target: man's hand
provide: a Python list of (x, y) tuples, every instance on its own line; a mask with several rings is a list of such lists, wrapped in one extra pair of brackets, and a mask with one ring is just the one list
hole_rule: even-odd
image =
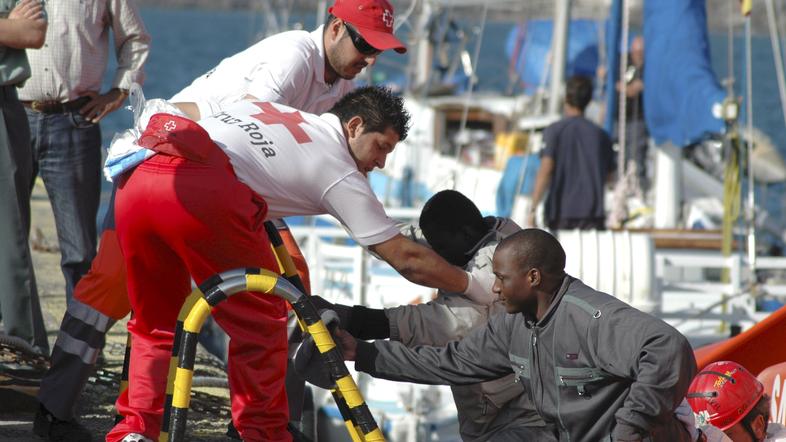
[(8, 16), (8, 19), (15, 20), (25, 19), (30, 20), (44, 20), (43, 3), (39, 0), (21, 0), (11, 11)]
[(83, 116), (94, 123), (98, 123), (105, 116), (121, 107), (127, 96), (127, 93), (118, 89), (113, 89), (104, 94), (92, 96), (90, 101), (81, 108), (79, 112)]
[(23, 0), (11, 10), (6, 18), (0, 19), (0, 45), (16, 49), (39, 49), (44, 45), (46, 34), (47, 24), (42, 3), (40, 0)]
[[(644, 88), (644, 84), (642, 80), (638, 79), (635, 79), (626, 85), (625, 90), (626, 97), (633, 98), (637, 96), (642, 92)], [(622, 89), (622, 82), (617, 82), (616, 89), (619, 93)]]
[(309, 299), (318, 311), (325, 310), (333, 310), (338, 316), (341, 328), (345, 329), (351, 329), (350, 325), (352, 318), (352, 307), (340, 304), (334, 304), (317, 295), (309, 296)]
[(352, 335), (340, 328), (337, 328), (333, 336), (340, 348), (345, 360), (350, 361), (355, 361), (357, 354), (357, 341)]
[(674, 414), (687, 431), (691, 436), (691, 441), (695, 442), (699, 440), (700, 433), (696, 425), (694, 413), (686, 399), (683, 399), (679, 406), (675, 409)]

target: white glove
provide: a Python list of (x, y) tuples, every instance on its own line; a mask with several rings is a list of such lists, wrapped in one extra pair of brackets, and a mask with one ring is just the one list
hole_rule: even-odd
[(786, 427), (779, 423), (773, 422), (769, 422), (767, 426), (767, 436), (766, 440), (769, 442), (782, 441), (786, 441)]
[(468, 284), (463, 294), (473, 301), (485, 305), (490, 305), (498, 297), (491, 291), (491, 286), (493, 283), (493, 279), (490, 279), (476, 276), (469, 272), (465, 272), (468, 279)]
[(707, 425), (703, 427), (702, 426), (701, 430), (706, 439), (707, 442), (734, 442), (725, 433), (716, 427), (711, 425)]
[(684, 399), (674, 411), (676, 417), (684, 426), (691, 436), (691, 441), (697, 441), (699, 436), (699, 432), (696, 426), (695, 417), (693, 411), (685, 399)]

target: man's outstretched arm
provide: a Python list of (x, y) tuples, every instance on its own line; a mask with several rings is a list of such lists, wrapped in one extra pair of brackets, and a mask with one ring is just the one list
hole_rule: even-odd
[(356, 361), (356, 369), (384, 379), (429, 384), (456, 385), (466, 385), (498, 378), (510, 374), (512, 370), (508, 357), (513, 319), (512, 315), (498, 315), (489, 322), (486, 327), (475, 331), (460, 341), (455, 341), (444, 347), (419, 346), (411, 349), (398, 342), (388, 341), (377, 341), (370, 343), (355, 341), (347, 332), (337, 336), (346, 359)]
[(431, 249), (406, 238), (399, 234), (388, 240), (369, 247), (374, 252), (387, 262), (399, 273), (411, 282), (429, 287), (437, 288), (451, 293), (463, 293), (474, 299), (482, 299), (487, 297), (486, 289), (467, 272), (460, 268), (449, 263)]

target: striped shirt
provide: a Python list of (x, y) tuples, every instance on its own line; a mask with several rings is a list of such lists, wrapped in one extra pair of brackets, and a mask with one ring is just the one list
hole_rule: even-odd
[(66, 102), (87, 94), (101, 92), (102, 78), (108, 64), (109, 46), (109, 29), (111, 27), (118, 61), (118, 66), (112, 82), (112, 88), (129, 89), (133, 81), (142, 84), (144, 80), (143, 66), (148, 56), (150, 37), (141, 19), (135, 0), (55, 0), (46, 3), (48, 22), (45, 45), (40, 49), (27, 51), (32, 73), (31, 77), (19, 92), (19, 99), (25, 101), (33, 100)]

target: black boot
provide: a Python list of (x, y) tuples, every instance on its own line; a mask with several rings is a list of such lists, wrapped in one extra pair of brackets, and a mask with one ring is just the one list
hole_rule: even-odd
[(35, 416), (33, 427), (33, 431), (36, 435), (41, 437), (48, 441), (55, 442), (91, 442), (93, 439), (90, 431), (75, 420), (60, 420), (51, 413), (41, 404)]

